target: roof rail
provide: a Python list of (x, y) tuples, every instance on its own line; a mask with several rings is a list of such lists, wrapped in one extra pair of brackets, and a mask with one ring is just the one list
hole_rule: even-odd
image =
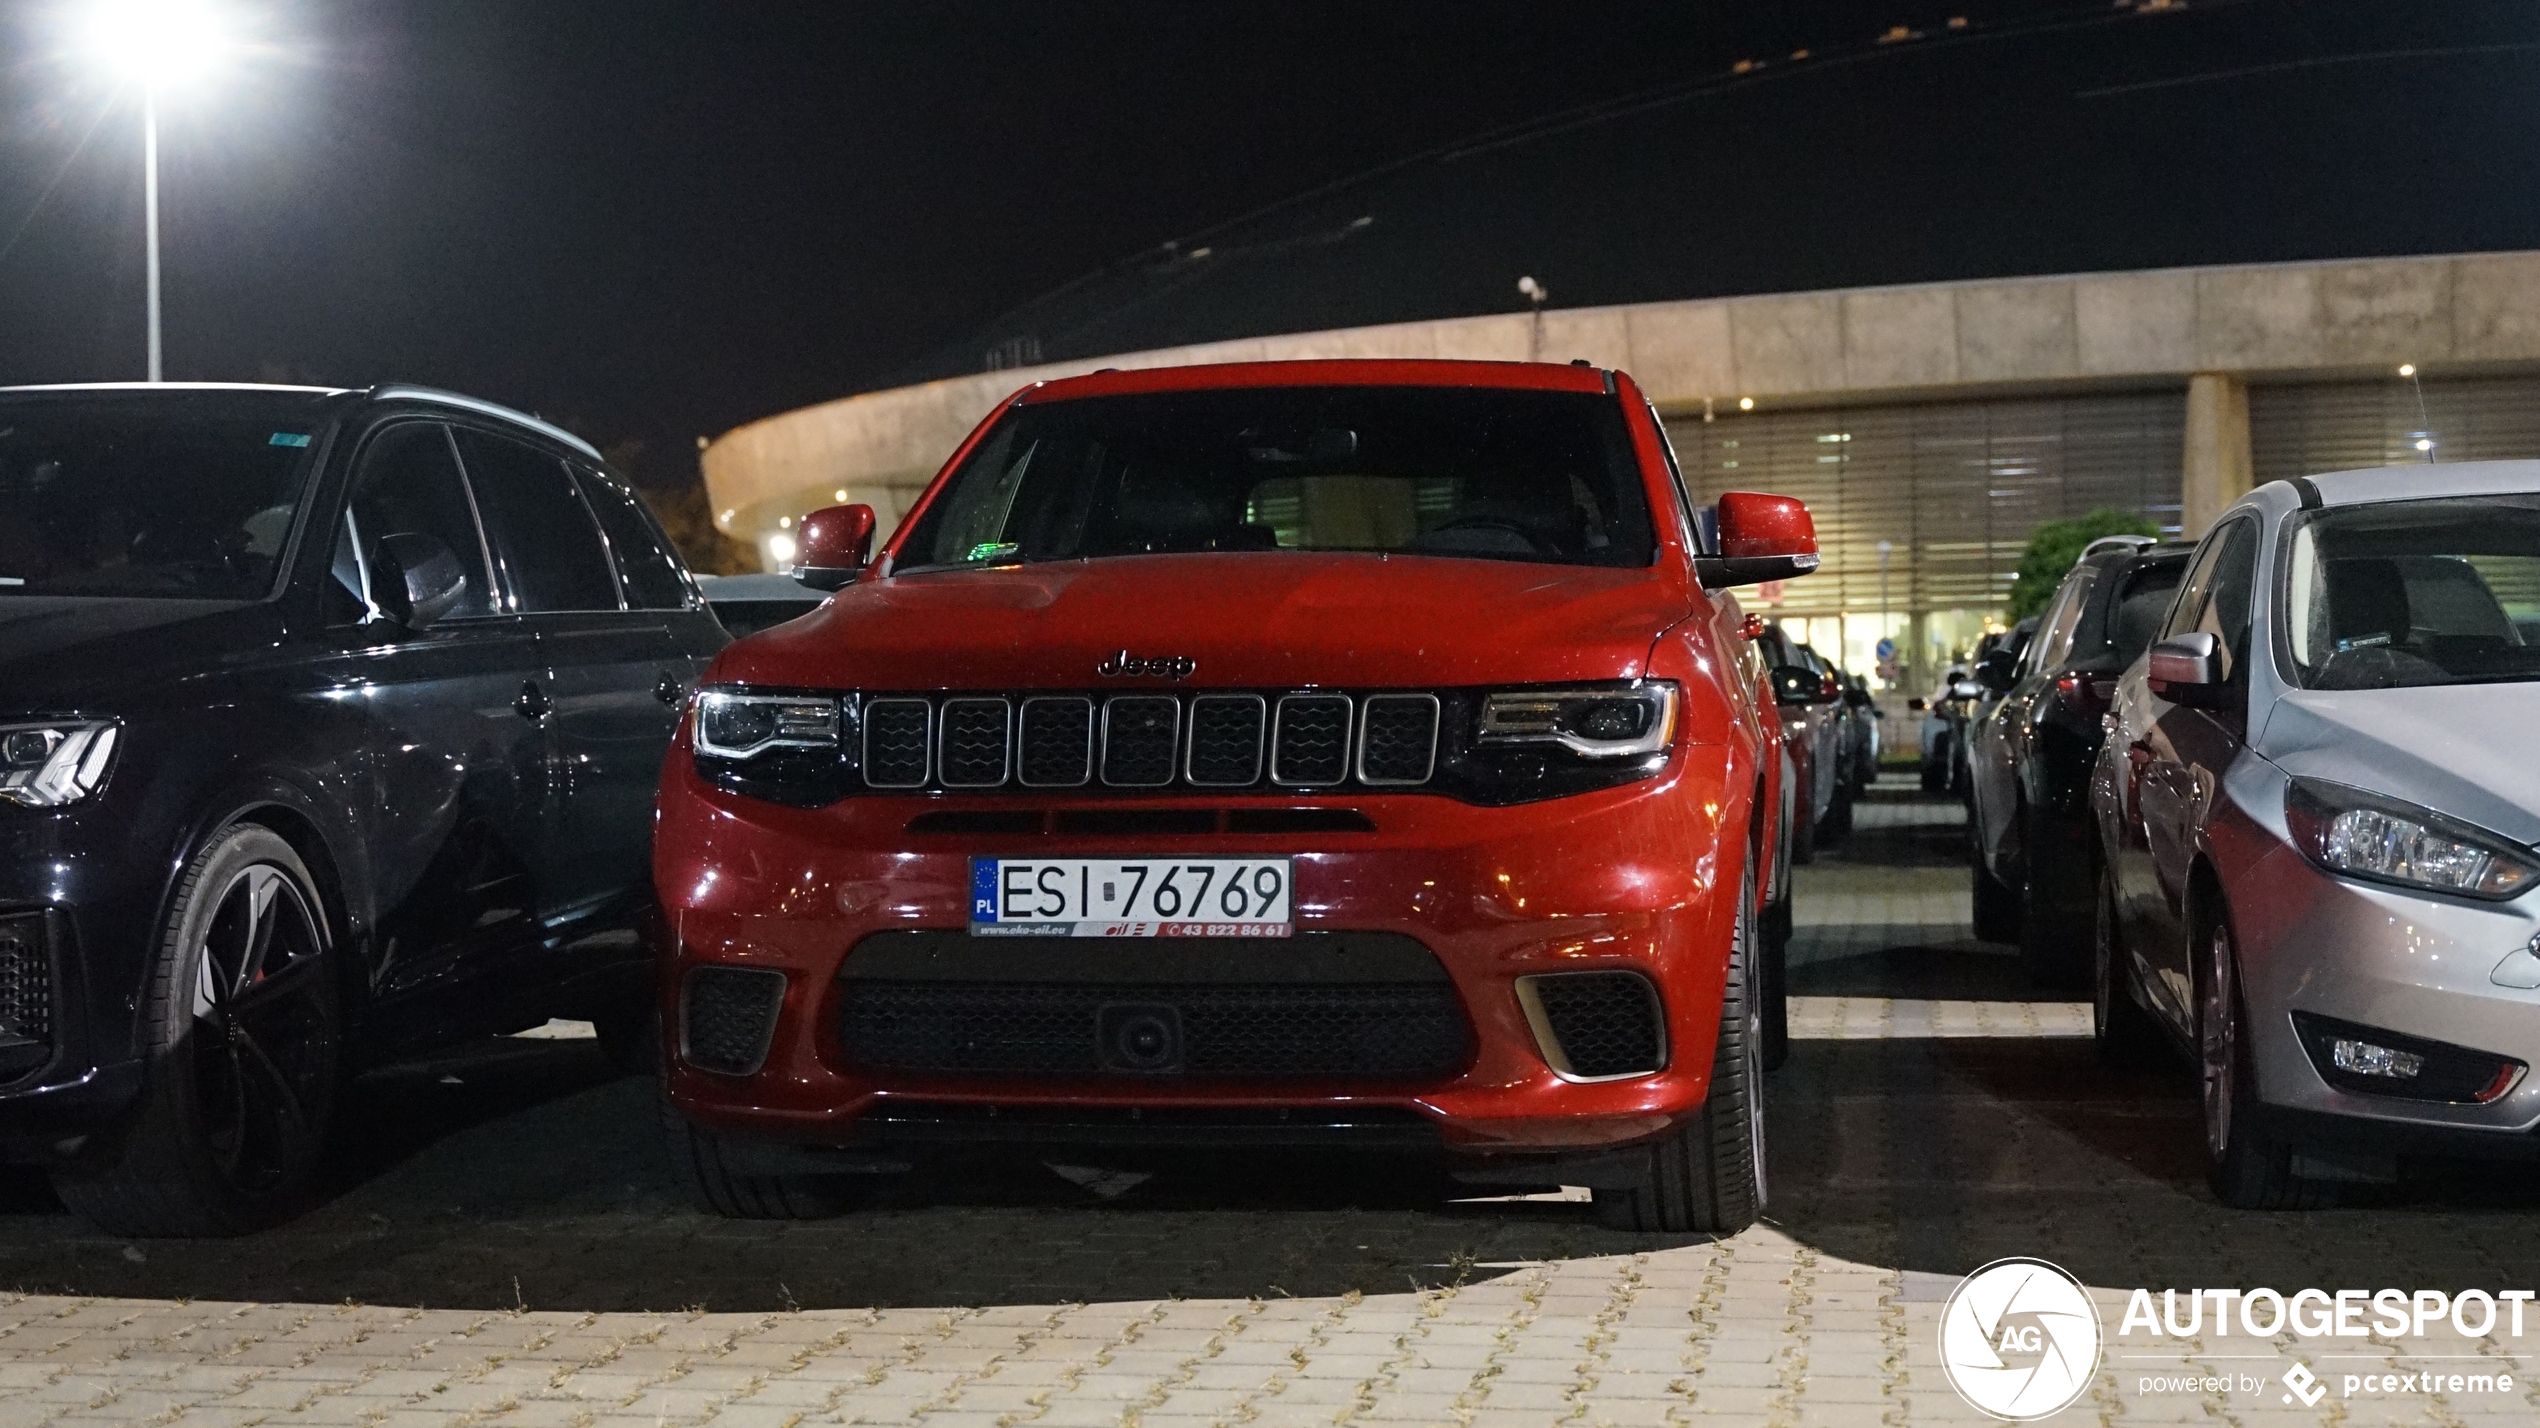
[(458, 408), (528, 426), (598, 461), (606, 460), (591, 444), (574, 434), (532, 415), (485, 400), (443, 390), (412, 384), (384, 384), (370, 389), (368, 395), (374, 400), (412, 400)]

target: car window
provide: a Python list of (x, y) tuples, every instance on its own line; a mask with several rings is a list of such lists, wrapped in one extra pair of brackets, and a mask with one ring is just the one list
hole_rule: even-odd
[(2513, 496), (2397, 501), (2318, 513), (2297, 526), (2287, 547), (2285, 642), (2297, 682), (2314, 689), (2374, 689), (2463, 682), (2540, 680), (2540, 498)]
[(1658, 441), (1670, 479), (1670, 485), (1685, 526), (1685, 538), (1699, 550), (1703, 547), (1703, 537), (1681, 466), (1665, 424), (1654, 407), (1645, 403), (1644, 410), (1658, 437)]
[(313, 434), (321, 417), (307, 398), (250, 393), (110, 392), (44, 394), (0, 406), (0, 598), (26, 596), (247, 600), (270, 596), (277, 584), (280, 561), (309, 483)]
[(500, 568), (510, 612), (617, 610), (621, 608), (614, 573), (598, 528), (575, 487), (562, 460), (526, 444), (479, 431), (461, 429), (457, 440)]
[(447, 433), (438, 422), (401, 422), (374, 433), (361, 449), (333, 555), (329, 610), (332, 623), (351, 624), (379, 618), (385, 603), (371, 587), (379, 543), (388, 536), (406, 534), (429, 536), (449, 549), (466, 575), (466, 589), (443, 619), (492, 614), (484, 542)]
[(2076, 629), (2099, 574), (2098, 567), (2086, 566), (2074, 571), (2068, 576), (2040, 623), (2040, 634), (2034, 643), (2028, 663), (2038, 669), (2060, 669), (2070, 658)]
[(2225, 682), (2245, 685), (2245, 664), (2251, 627), (2256, 541), (2254, 523), (2244, 520), (2234, 522), (2225, 534), (2202, 599), (2202, 609), (2190, 630), (2215, 634), (2223, 653)]
[(592, 511), (603, 529), (630, 609), (684, 609), (689, 602), (689, 590), (674, 559), (665, 550), (641, 510), (634, 492), (599, 472), (578, 465), (573, 469)]
[(902, 571), (1198, 552), (1374, 552), (1615, 567), (1646, 567), (1654, 558), (1653, 512), (1620, 404), (1604, 394), (1478, 388), (1339, 386), (1248, 388), (1090, 397), (1013, 406), (917, 516), (902, 550)]
[(2107, 649), (2122, 666), (2129, 666), (2147, 650), (2164, 614), (2168, 611), (2185, 569), (2185, 563), (2174, 559), (2137, 564), (2127, 571), (2111, 599), (2105, 619)]
[(2208, 536), (2195, 552), (2178, 597), (2160, 627), (2157, 639), (2167, 639), (2192, 631), (2202, 611), (2204, 594), (2210, 583), (2213, 568), (2222, 551), (2225, 532), (2216, 532)]

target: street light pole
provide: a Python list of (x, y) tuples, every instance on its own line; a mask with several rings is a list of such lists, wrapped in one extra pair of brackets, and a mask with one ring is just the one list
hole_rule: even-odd
[(147, 319), (147, 381), (158, 384), (164, 380), (161, 305), (158, 143), (154, 85), (144, 84), (144, 135)]

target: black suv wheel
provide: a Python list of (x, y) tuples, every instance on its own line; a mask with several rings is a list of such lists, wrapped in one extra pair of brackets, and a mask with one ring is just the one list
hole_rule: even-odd
[(340, 990), (323, 901), (298, 851), (270, 829), (242, 823), (215, 836), (185, 867), (140, 1010), (149, 1054), (142, 1102), (105, 1157), (55, 1172), (55, 1188), (69, 1208), (111, 1233), (132, 1236), (209, 1236), (241, 1234), (279, 1222), (297, 1210), (307, 1193), (331, 1115), (343, 1032)]

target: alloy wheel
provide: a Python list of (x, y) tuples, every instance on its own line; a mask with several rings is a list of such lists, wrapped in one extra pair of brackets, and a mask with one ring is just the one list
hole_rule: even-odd
[(323, 1083), (332, 1066), (333, 1021), (326, 1003), (323, 924), (295, 878), (283, 868), (258, 861), (238, 870), (221, 890), (197, 948), (190, 1043), (200, 1129), (222, 1177), (240, 1191), (255, 1193), (279, 1184), (304, 1162), (322, 1125)]

